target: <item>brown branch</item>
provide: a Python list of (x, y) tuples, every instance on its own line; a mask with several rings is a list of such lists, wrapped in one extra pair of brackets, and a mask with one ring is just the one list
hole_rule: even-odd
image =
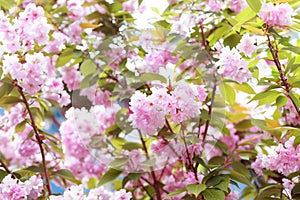
[(174, 132), (171, 127), (169, 122), (166, 117), (165, 121), (168, 128), (170, 132), (174, 134)]
[(270, 37), (270, 33), (268, 31), (268, 26), (266, 26), (264, 30), (265, 33), (267, 37), (268, 46), (272, 55), (273, 59), (273, 60), (278, 71), (280, 75), (281, 83), (282, 81), (282, 87), (283, 85), (286, 92), (287, 92), (286, 96), (290, 99), (296, 111), (300, 118), (300, 111), (295, 102), (292, 98), (289, 93), (291, 90), (290, 84), (287, 82), (287, 78), (285, 74), (282, 69), (281, 64), (279, 60), (278, 53), (278, 48), (276, 44), (274, 49), (274, 47), (272, 44)]
[(13, 84), (16, 88), (20, 94), (22, 98), (23, 103), (24, 103), (28, 113), (31, 121), (31, 125), (33, 129), (35, 136), (39, 146), (40, 151), (42, 158), (43, 169), (44, 171), (46, 182), (46, 186), (48, 191), (48, 195), (50, 195), (52, 194), (51, 189), (49, 177), (46, 164), (45, 153), (42, 144), (43, 143), (39, 135), (32, 112), (31, 112), (28, 101), (27, 100), (23, 91), (23, 88), (20, 86), (18, 84), (15, 80), (13, 83)]
[(198, 169), (194, 167), (193, 164), (190, 153), (188, 150), (187, 144), (186, 142), (183, 128), (181, 129), (182, 137), (184, 144), (187, 156), (188, 162), (186, 166), (186, 167), (188, 171), (192, 171), (194, 174), (196, 180), (198, 181), (197, 170)]
[[(157, 200), (162, 200), (160, 192), (159, 183), (159, 182), (154, 171), (153, 167), (150, 167), (151, 175), (153, 179), (154, 183), (153, 184), (156, 194), (156, 196)], [(147, 160), (151, 160), (150, 159), (146, 145), (145, 141), (144, 140), (140, 131), (139, 132), (140, 140), (141, 140), (143, 148), (144, 149)]]
[(1, 167), (3, 167), (5, 171), (9, 174), (11, 174), (13, 178), (16, 178), (14, 174), (13, 174), (2, 160), (3, 159), (0, 159), (0, 163)]
[[(217, 84), (217, 81), (215, 80), (212, 93), (210, 105), (208, 107), (208, 114), (210, 118), (211, 116), (213, 103), (214, 103), (215, 96)], [(212, 120), (208, 119), (205, 124), (205, 129), (203, 133), (202, 143), (203, 145), (204, 147), (204, 145), (206, 138), (208, 130), (209, 124), (210, 126), (210, 121)]]

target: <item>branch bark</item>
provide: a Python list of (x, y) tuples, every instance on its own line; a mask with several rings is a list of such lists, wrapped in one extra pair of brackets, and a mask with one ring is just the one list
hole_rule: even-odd
[(289, 93), (291, 91), (291, 87), (289, 83), (287, 82), (287, 78), (283, 70), (282, 69), (281, 64), (278, 57), (278, 48), (276, 44), (274, 49), (274, 47), (271, 40), (270, 35), (270, 34), (268, 31), (268, 27), (267, 25), (264, 31), (267, 37), (267, 40), (268, 46), (272, 55), (273, 59), (273, 60), (278, 71), (279, 72), (281, 81), (285, 91), (287, 92), (286, 96), (290, 99), (296, 111), (300, 118), (300, 111), (295, 102)]
[[(154, 182), (153, 184), (154, 190), (155, 188), (156, 196), (157, 200), (162, 200), (159, 186), (159, 182), (154, 171), (153, 167), (150, 167), (150, 172)], [(139, 132), (140, 139), (142, 143), (142, 144), (147, 160), (151, 160), (150, 159), (146, 145), (145, 141), (144, 140), (140, 131)]]
[(27, 111), (29, 115), (31, 121), (31, 125), (33, 129), (35, 137), (39, 146), (40, 151), (42, 158), (42, 162), (43, 166), (44, 174), (46, 181), (46, 185), (48, 192), (49, 196), (50, 195), (52, 194), (51, 190), (50, 181), (46, 164), (45, 153), (42, 144), (43, 143), (39, 135), (32, 112), (31, 112), (28, 101), (27, 100), (23, 91), (23, 88), (15, 81), (14, 80), (13, 84), (16, 88), (20, 94), (22, 98), (22, 100), (25, 105)]

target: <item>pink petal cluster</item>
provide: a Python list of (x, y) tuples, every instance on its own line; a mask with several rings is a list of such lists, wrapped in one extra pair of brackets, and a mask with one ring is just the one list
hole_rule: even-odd
[(109, 107), (112, 103), (109, 98), (110, 98), (111, 93), (109, 91), (100, 89), (97, 84), (96, 84), (89, 87), (85, 88), (80, 91), (80, 95), (85, 96), (94, 104), (92, 105), (103, 105), (107, 107)]
[(247, 62), (243, 59), (239, 53), (236, 48), (231, 49), (227, 46), (221, 49), (221, 53), (219, 57), (219, 61), (217, 63), (218, 66), (220, 66), (218, 73), (219, 73), (224, 77), (229, 78), (236, 81), (240, 83), (246, 82), (249, 77), (250, 79), (251, 75), (251, 74), (247, 66)]
[(245, 0), (231, 0), (229, 6), (229, 8), (235, 12), (237, 14), (243, 9), (247, 6), (247, 2), (246, 4)]
[(264, 3), (261, 8), (260, 13), (259, 11), (258, 15), (267, 25), (271, 26), (275, 26), (284, 27), (289, 26), (292, 22), (291, 16), (293, 15), (293, 8), (287, 3), (274, 4), (270, 2), (271, 3)]
[(14, 53), (23, 49), (27, 51), (27, 50), (31, 48), (32, 44), (35, 42), (41, 45), (46, 44), (49, 40), (48, 34), (51, 28), (51, 26), (47, 23), (47, 19), (44, 15), (44, 11), (42, 7), (38, 7), (34, 4), (30, 2), (25, 8), (24, 12), (20, 12), (19, 17), (14, 18), (12, 21), (5, 15), (3, 11), (0, 12), (0, 38), (3, 45), (4, 51), (10, 53)]
[(219, 12), (222, 8), (223, 4), (223, 1), (219, 0), (208, 0), (207, 4), (211, 11), (215, 12)]
[(176, 64), (178, 61), (178, 57), (172, 55), (172, 54), (169, 50), (165, 49), (161, 50), (157, 50), (153, 49), (154, 50), (149, 51), (147, 55), (146, 54), (145, 59), (147, 67), (147, 72), (149, 72), (158, 73), (160, 67), (164, 67), (169, 63)]
[(253, 53), (256, 53), (258, 48), (258, 46), (256, 44), (257, 42), (254, 36), (249, 36), (249, 34), (245, 33), (242, 37), (239, 44), (236, 47), (239, 51), (244, 53), (247, 57), (251, 57)]
[(112, 192), (104, 188), (103, 186), (92, 189), (90, 189), (88, 194), (85, 194), (83, 185), (75, 185), (77, 186), (72, 186), (65, 191), (63, 195), (55, 196), (53, 195), (49, 196), (50, 200), (129, 200), (132, 198), (132, 194), (124, 189), (122, 189), (118, 191)]
[[(152, 135), (158, 130), (156, 129), (160, 129), (164, 126), (165, 120), (165, 116), (167, 113), (167, 108), (162, 105), (159, 102), (165, 103), (170, 101), (166, 89), (160, 89), (153, 91), (153, 95), (148, 96), (140, 91), (136, 91), (132, 96), (130, 100), (130, 109), (132, 113), (129, 117), (129, 120), (132, 121), (132, 127), (137, 128), (143, 133)], [(158, 96), (160, 97), (157, 99), (152, 97), (159, 93), (163, 94)]]
[(77, 65), (73, 66), (65, 66), (61, 68), (60, 69), (61, 75), (62, 73), (62, 78), (64, 82), (67, 86), (67, 88), (71, 91), (75, 90), (80, 88), (80, 83), (83, 77), (82, 76), (79, 70), (79, 66)]
[(40, 193), (43, 191), (43, 181), (40, 177), (34, 176), (30, 177), (30, 179), (24, 182), (21, 182), (20, 180), (12, 178), (13, 177), (9, 174), (9, 175), (5, 176), (3, 180), (1, 181), (0, 186), (0, 198), (3, 200), (23, 200), (28, 198), (35, 199), (36, 199), (43, 194)]
[(300, 124), (300, 119), (299, 115), (296, 110), (292, 102), (290, 101), (292, 100), (288, 100), (286, 104), (283, 108), (285, 110), (284, 115), (284, 120), (286, 121), (285, 123), (292, 126), (299, 126)]
[(279, 144), (278, 146), (273, 147), (268, 151), (268, 155), (262, 153), (258, 153), (256, 160), (253, 164), (252, 162), (252, 167), (256, 172), (257, 174), (262, 175), (262, 170), (265, 169), (278, 172), (286, 176), (292, 173), (300, 170), (300, 148), (299, 144), (295, 149), (294, 144), (295, 137), (293, 136), (283, 144)]
[[(170, 141), (165, 141), (167, 140), (159, 139), (161, 140), (154, 141), (151, 144), (151, 149), (155, 157), (157, 169), (160, 169), (168, 163), (168, 164), (172, 164), (176, 163), (179, 159), (179, 157), (186, 155), (184, 145), (178, 142), (177, 144), (174, 140)], [(182, 158), (183, 160), (185, 159), (183, 158)]]
[(101, 141), (106, 138), (103, 131), (114, 123), (115, 114), (117, 109), (117, 107), (106, 108), (102, 106), (95, 106), (90, 109), (91, 110), (70, 108), (66, 113), (66, 120), (61, 125), (60, 130), (62, 141), (62, 148), (65, 155), (63, 165), (60, 167), (66, 168), (72, 171), (76, 177), (80, 179), (87, 178), (93, 176), (98, 177), (106, 171), (108, 163), (111, 162), (111, 157), (108, 153), (109, 149), (101, 149), (96, 152), (94, 148), (91, 144), (94, 137), (101, 137)]
[(32, 129), (30, 125), (25, 126), (24, 130), (17, 132), (15, 130), (16, 125), (23, 121), (25, 119), (29, 117), (22, 104), (16, 104), (15, 106), (11, 107), (9, 111), (5, 111), (4, 115), (0, 117), (0, 123), (5, 125), (0, 127), (0, 150), (1, 154), (5, 155), (5, 158), (9, 160), (9, 164), (15, 168), (20, 167), (27, 167), (31, 165), (36, 162), (40, 162), (40, 151), (38, 146), (36, 142), (31, 138), (33, 137), (28, 137)]
[(188, 119), (192, 117), (195, 117), (200, 114), (200, 100), (204, 100), (206, 96), (205, 91), (201, 89), (197, 90), (196, 85), (189, 84), (184, 81), (178, 82), (173, 91), (169, 92), (164, 88), (152, 88), (152, 94), (148, 96), (140, 91), (136, 91), (131, 98), (130, 105), (130, 109), (132, 113), (129, 117), (129, 119), (132, 123), (133, 128), (137, 128), (143, 133), (151, 135), (155, 134), (157, 130), (162, 128), (165, 123), (165, 119), (168, 114), (170, 114), (170, 120), (179, 123)]
[(125, 48), (114, 47), (116, 48), (111, 48), (110, 50), (106, 50), (103, 52), (109, 59), (109, 66), (112, 68), (110, 69), (116, 70), (118, 69), (120, 64), (125, 57), (126, 59), (127, 54), (125, 50), (123, 49)]
[(4, 55), (3, 66), (3, 70), (6, 74), (10, 73), (12, 77), (20, 82), (22, 87), (26, 90), (25, 91), (32, 95), (33, 95), (38, 91), (39, 91), (41, 86), (45, 81), (47, 77), (47, 70), (48, 61), (47, 63), (48, 58), (46, 57), (41, 53), (35, 53), (31, 54), (26, 54), (24, 60), (20, 60), (18, 56), (16, 54), (10, 55)]

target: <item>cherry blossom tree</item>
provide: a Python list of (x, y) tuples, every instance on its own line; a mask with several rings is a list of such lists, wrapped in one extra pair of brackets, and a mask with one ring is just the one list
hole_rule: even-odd
[[(43, 199), (58, 200), (73, 200), (186, 199), (204, 200), (257, 199), (300, 199), (300, 108), (299, 5), (299, 0), (166, 0), (162, 1), (142, 0), (0, 0), (0, 106), (2, 110), (0, 117), (0, 199), (7, 200)], [(53, 190), (54, 186), (63, 188), (63, 194)]]

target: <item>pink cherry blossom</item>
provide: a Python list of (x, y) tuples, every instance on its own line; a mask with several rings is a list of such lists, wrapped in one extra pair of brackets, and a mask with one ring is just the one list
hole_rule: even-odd
[(221, 53), (219, 57), (219, 61), (216, 64), (220, 67), (218, 71), (218, 73), (222, 74), (223, 77), (230, 78), (240, 83), (246, 82), (249, 77), (250, 79), (251, 75), (249, 69), (248, 71), (247, 63), (241, 56), (237, 50), (236, 48), (230, 49), (228, 46), (221, 49)]
[(211, 11), (215, 12), (219, 12), (222, 8), (223, 4), (223, 1), (219, 0), (208, 0), (208, 3), (207, 4)]
[(293, 15), (293, 8), (287, 3), (274, 4), (270, 2), (271, 3), (264, 3), (261, 8), (260, 13), (259, 11), (258, 15), (261, 19), (265, 21), (265, 23), (269, 25), (270, 26), (276, 26), (285, 27), (291, 24), (292, 22), (291, 16)]
[(245, 1), (246, 0), (231, 0), (230, 3), (229, 8), (235, 12), (237, 14), (248, 5), (247, 4)]
[(249, 34), (245, 33), (247, 34), (244, 34), (240, 41), (241, 42), (237, 45), (237, 49), (242, 52), (248, 57), (251, 57), (254, 52), (255, 54), (258, 48), (256, 44), (257, 42), (254, 36), (249, 36)]
[(300, 153), (300, 148), (299, 144), (295, 149), (294, 145), (294, 141), (295, 137), (293, 135), (290, 139), (283, 144), (278, 144), (278, 146), (274, 146), (269, 150), (269, 154), (268, 155), (262, 154), (264, 153), (259, 153), (255, 162), (253, 164), (252, 162), (252, 167), (260, 176), (262, 173), (262, 169), (266, 169), (280, 173), (287, 176), (291, 173), (298, 171), (300, 168), (300, 161), (299, 157)]

